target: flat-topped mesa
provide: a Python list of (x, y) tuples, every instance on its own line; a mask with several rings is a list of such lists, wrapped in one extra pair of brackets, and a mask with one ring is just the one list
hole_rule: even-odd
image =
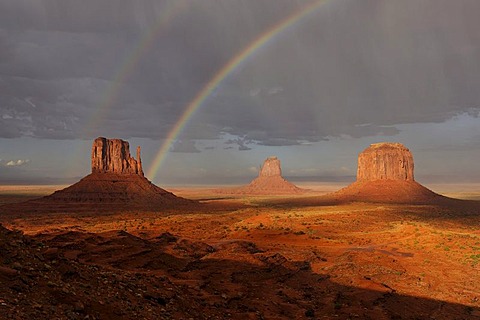
[(412, 153), (403, 145), (399, 143), (384, 143), (373, 144), (358, 155), (358, 164), (357, 181), (342, 189), (332, 194), (331, 197), (337, 201), (344, 202), (363, 202), (386, 203), (423, 204), (432, 204), (445, 203), (451, 200), (431, 191), (414, 180), (414, 163)]
[(414, 181), (414, 163), (412, 154), (408, 148), (399, 143), (388, 143), (384, 142), (370, 145), (369, 147), (359, 154), (358, 161), (357, 181), (360, 182), (368, 181), (387, 180)]
[(103, 137), (99, 137), (93, 141), (91, 160), (92, 173), (105, 173), (128, 174), (136, 174), (144, 176), (140, 154), (140, 147), (137, 147), (137, 160), (130, 155), (129, 147), (129, 143), (120, 139), (108, 139)]
[(268, 157), (264, 162), (264, 163), (261, 168), (259, 175), (260, 177), (264, 177), (281, 176), (281, 165), (280, 160), (276, 157)]

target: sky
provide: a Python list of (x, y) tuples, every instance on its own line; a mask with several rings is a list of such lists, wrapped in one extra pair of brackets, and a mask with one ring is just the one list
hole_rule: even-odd
[[(373, 143), (383, 141), (401, 142), (414, 153), (416, 180), (435, 182), (480, 182), (480, 18), (480, 0), (327, 0), (323, 2), (308, 0), (101, 0), (0, 0), (0, 184), (28, 184), (71, 183), (90, 173), (90, 152), (93, 139), (99, 136), (129, 140), (133, 151), (138, 144), (142, 147), (142, 160), (149, 179), (160, 185), (191, 184), (237, 184), (247, 182), (258, 174), (258, 168), (266, 157), (275, 156), (280, 158), (284, 175), (294, 181), (351, 181), (355, 178), (358, 153)], [(191, 103), (227, 64), (263, 35), (300, 11), (304, 13), (292, 23), (284, 26), (249, 53), (216, 84), (179, 128), (179, 122)], [(166, 142), (167, 150), (157, 168), (150, 170)], [(178, 134), (170, 135), (177, 125)]]

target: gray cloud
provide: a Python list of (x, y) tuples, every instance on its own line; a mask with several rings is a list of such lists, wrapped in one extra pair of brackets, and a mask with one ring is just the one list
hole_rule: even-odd
[(0, 159), (0, 166), (7, 167), (18, 167), (23, 166), (31, 162), (30, 161), (29, 159), (8, 160), (6, 160)]
[(253, 149), (247, 146), (253, 143), (253, 140), (243, 137), (238, 137), (238, 138), (226, 140), (225, 144), (230, 145), (238, 145), (238, 150), (241, 151), (247, 151)]
[(269, 139), (262, 139), (259, 143), (260, 145), (269, 146), (287, 146), (300, 145), (301, 143), (297, 140), (293, 139), (277, 138), (271, 138)]
[[(331, 0), (307, 18), (281, 34), (245, 62), (217, 88), (196, 113), (181, 136), (181, 143), (173, 147), (173, 151), (198, 152), (193, 139), (219, 139), (225, 134), (241, 137), (230, 141), (242, 150), (249, 150), (252, 142), (265, 146), (292, 146), (344, 135), (356, 138), (368, 136), (398, 134), (398, 124), (426, 122), (442, 122), (466, 111), (478, 116), (480, 108), (480, 37), (479, 2), (475, 0), (414, 0), (394, 1), (372, 0)], [(185, 7), (180, 7), (177, 0), (102, 1), (44, 0), (20, 0), (0, 2), (0, 138), (14, 138), (26, 136), (53, 139), (91, 138), (99, 135), (164, 139), (181, 116), (188, 103), (225, 63), (260, 34), (311, 1), (269, 0), (231, 1), (220, 4), (213, 0), (186, 2)], [(132, 70), (124, 67), (136, 59), (135, 48), (167, 8), (179, 5), (178, 12), (160, 32)]]
[(196, 146), (196, 145), (195, 141), (189, 140), (183, 141), (185, 140), (177, 140), (172, 146), (170, 150), (171, 152), (184, 153), (197, 153), (201, 152)]

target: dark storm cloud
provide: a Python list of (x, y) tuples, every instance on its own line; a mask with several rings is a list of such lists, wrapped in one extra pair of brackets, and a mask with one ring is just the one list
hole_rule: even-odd
[[(271, 107), (267, 121), (267, 136), (280, 136), (272, 133), (279, 127), (291, 138), (302, 139), (314, 139), (322, 136), (347, 134), (356, 137), (380, 134), (394, 134), (398, 132), (392, 125), (403, 123), (426, 122), (440, 122), (474, 107), (477, 111), (480, 104), (480, 91), (473, 88), (480, 83), (480, 37), (478, 31), (480, 23), (473, 13), (480, 9), (480, 3), (476, 1), (360, 1), (332, 1), (314, 18), (293, 33), (287, 42), (277, 41), (268, 50), (275, 54), (261, 53), (250, 63), (235, 82), (243, 84), (252, 95), (252, 105)], [(283, 91), (273, 97), (262, 95), (270, 87), (282, 87)], [(227, 126), (237, 129), (242, 134), (241, 127), (226, 121)]]
[[(397, 123), (443, 122), (458, 113), (469, 112), (477, 115), (480, 108), (480, 20), (476, 17), (480, 11), (480, 2), (475, 0), (386, 1), (382, 0), (332, 0), (298, 24), (284, 32), (250, 58), (221, 84), (195, 115), (181, 136), (182, 146), (174, 146), (173, 150), (199, 151), (192, 141), (186, 148), (188, 139), (216, 139), (225, 134), (241, 137), (235, 144), (245, 151), (252, 142), (267, 146), (294, 145), (322, 140), (330, 136), (348, 135), (354, 137), (398, 134)], [(12, 138), (24, 136), (58, 139), (89, 138), (100, 135), (106, 136), (164, 138), (180, 117), (188, 103), (227, 61), (265, 30), (283, 19), (309, 1), (272, 0), (232, 1), (189, 1), (160, 33), (152, 45), (120, 86), (105, 115), (97, 109), (109, 101), (108, 95), (121, 67), (164, 11), (179, 1), (130, 1), (18, 0), (0, 2), (0, 137)]]
[[(119, 1), (105, 0), (100, 2), (92, 0), (88, 0), (80, 2), (73, 0), (44, 0), (40, 1), (26, 0), (19, 0), (17, 1), (2, 1), (1, 5), (1, 9), (2, 26), (9, 30), (23, 30), (28, 29), (62, 31), (73, 32), (89, 32), (93, 33), (102, 32), (122, 32), (138, 28), (136, 21), (132, 17), (135, 8), (133, 1)], [(144, 0), (141, 5), (147, 5)]]

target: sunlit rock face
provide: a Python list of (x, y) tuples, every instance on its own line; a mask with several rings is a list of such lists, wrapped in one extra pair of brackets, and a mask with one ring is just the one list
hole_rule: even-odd
[(365, 202), (388, 203), (427, 204), (436, 203), (445, 203), (448, 199), (431, 191), (425, 187), (414, 181), (414, 166), (413, 157), (410, 151), (406, 147), (399, 143), (384, 143), (371, 144), (369, 147), (359, 154), (358, 161), (357, 181), (331, 195), (336, 201), (345, 202)]
[(357, 181), (395, 180), (408, 181), (414, 181), (414, 163), (412, 153), (403, 145), (399, 143), (387, 143), (377, 143), (372, 145), (359, 154), (358, 161)]
[(24, 209), (29, 210), (33, 207), (38, 211), (53, 212), (57, 210), (61, 212), (88, 212), (92, 211), (105, 212), (128, 210), (157, 210), (161, 208), (176, 208), (196, 206), (197, 202), (179, 197), (151, 183), (144, 175), (140, 155), (140, 147), (137, 148), (137, 160), (130, 155), (129, 142), (118, 139), (110, 139), (99, 137), (93, 141), (91, 159), (92, 173), (83, 178), (78, 182), (64, 189), (57, 191), (50, 195), (25, 204)]
[(128, 174), (137, 174), (143, 176), (143, 172), (140, 154), (140, 147), (137, 147), (137, 160), (130, 155), (129, 147), (129, 143), (120, 139), (110, 139), (99, 137), (93, 141), (91, 159), (92, 173), (105, 173)]
[(276, 157), (270, 157), (265, 160), (265, 161), (260, 171), (259, 176), (262, 177), (281, 176), (281, 165), (280, 160)]

